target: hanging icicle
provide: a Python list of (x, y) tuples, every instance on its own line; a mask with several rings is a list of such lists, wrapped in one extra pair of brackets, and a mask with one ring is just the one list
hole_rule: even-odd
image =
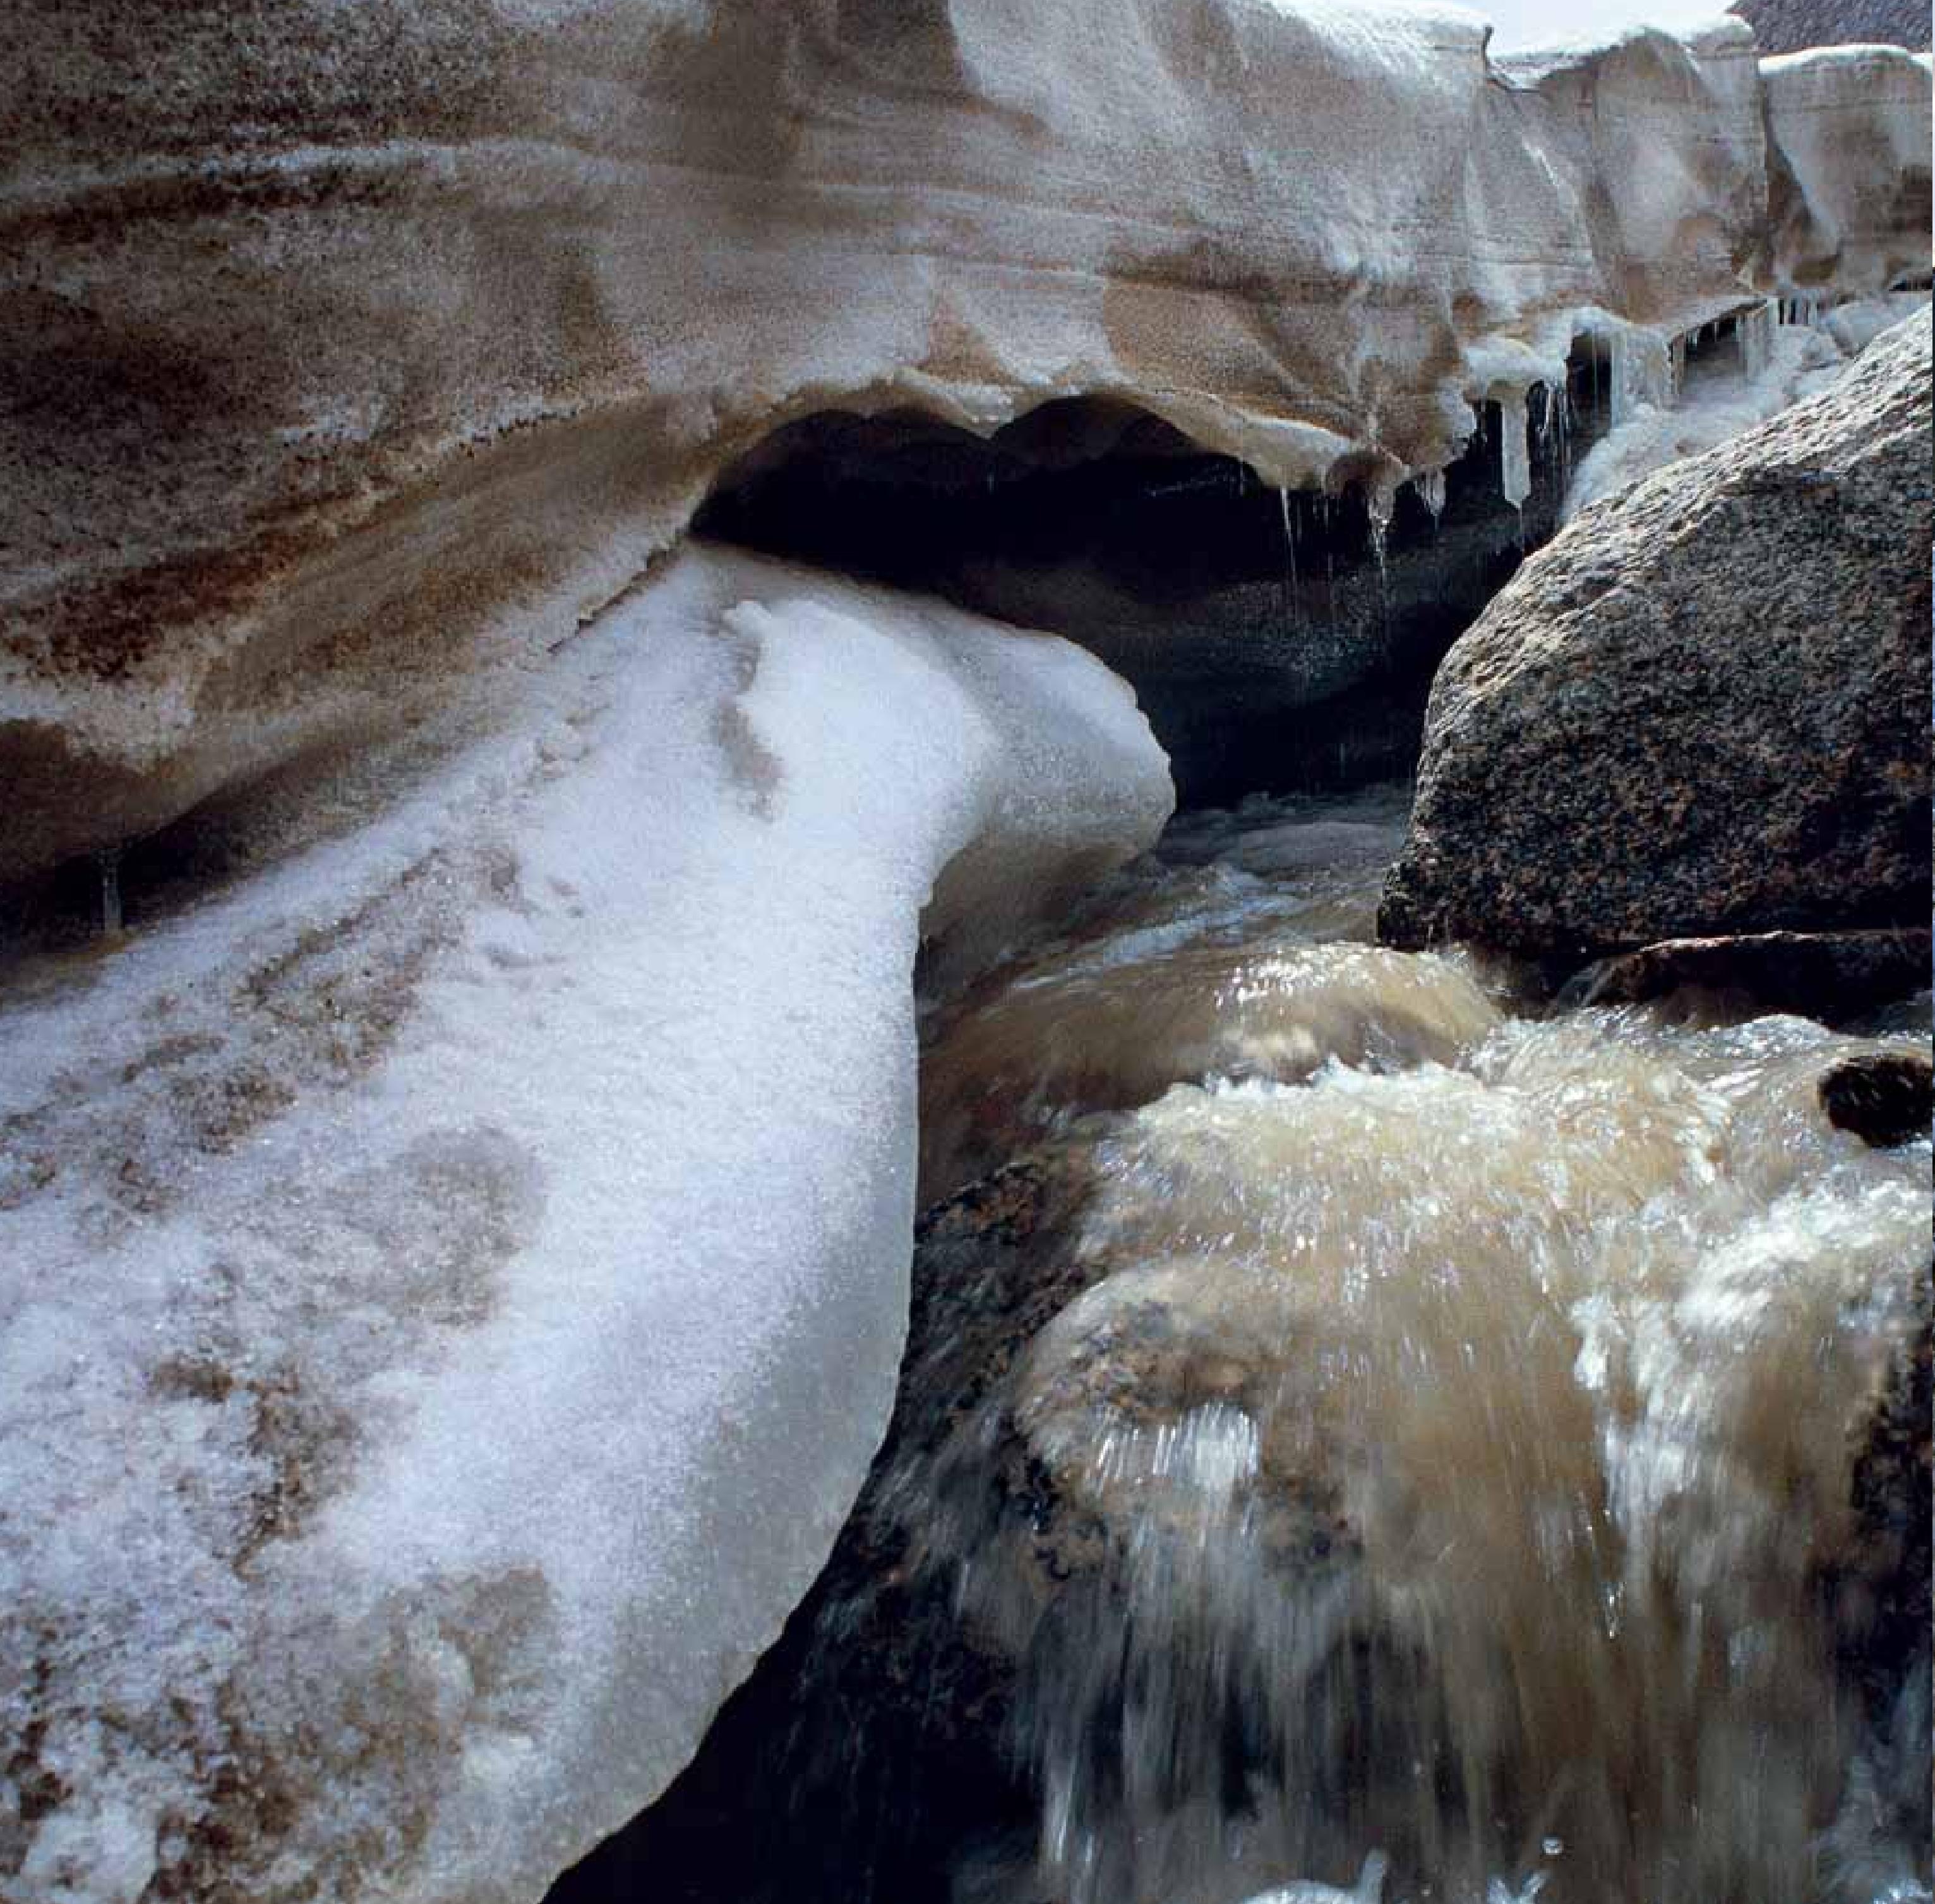
[(1516, 510), (1521, 510), (1532, 490), (1532, 463), (1526, 391), (1508, 390), (1499, 399), (1501, 416), (1501, 489), (1505, 501)]
[(1750, 382), (1764, 376), (1771, 362), (1777, 311), (1772, 300), (1764, 300), (1737, 317), (1736, 327), (1740, 344), (1742, 374)]
[(1414, 480), (1415, 490), (1435, 527), (1441, 520), (1447, 500), (1446, 472), (1441, 468), (1420, 472)]
[(104, 937), (119, 934), (123, 928), (123, 914), (119, 875), (121, 849), (110, 846), (96, 852), (95, 857), (99, 876), (101, 929)]

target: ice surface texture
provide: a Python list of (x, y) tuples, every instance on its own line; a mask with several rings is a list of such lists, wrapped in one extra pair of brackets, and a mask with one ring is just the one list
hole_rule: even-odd
[(268, 1898), (524, 1900), (667, 1781), (823, 1562), (889, 1415), (904, 1322), (916, 1155), (912, 966), (923, 929), (958, 961), (1154, 837), (1170, 804), (1167, 765), (1124, 685), (1068, 644), (772, 565), (696, 551), (562, 650), (505, 726), (415, 782), (382, 819), (313, 847), (5, 1012), (0, 1261), (0, 1890), (12, 1904), (129, 1904), (143, 1893)]
[(485, 656), (542, 647), (675, 538), (719, 472), (772, 429), (813, 410), (915, 408), (979, 430), (1070, 394), (1124, 398), (1281, 485), (1391, 486), (1450, 463), (1481, 400), (1556, 376), (1576, 331), (1680, 331), (1764, 294), (1870, 294), (1929, 263), (1927, 67), (1885, 50), (1761, 65), (1744, 26), (1492, 63), (1473, 14), (1309, 0), (297, 0), (243, 14), (210, 0), (148, 11), (98, 1), (26, 11), (7, 49), (21, 80), (0, 104), (0, 292), (8, 373), (32, 400), (0, 407), (0, 772), (10, 793), (0, 876), (146, 829), (257, 768), (442, 699)]

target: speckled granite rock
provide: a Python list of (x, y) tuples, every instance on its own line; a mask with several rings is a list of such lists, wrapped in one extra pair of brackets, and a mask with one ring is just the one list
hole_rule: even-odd
[(1880, 339), (1830, 391), (1715, 451), (1677, 463), (1584, 512), (1527, 565), (1449, 656), (1434, 686), (1411, 831), (1387, 887), (1380, 929), (1398, 945), (1466, 937), (1532, 955), (1575, 955), (1686, 935), (1924, 924), (1929, 915), (1930, 323), (1923, 314)]
[(1886, 44), (1927, 50), (1930, 44), (1930, 15), (1924, 0), (1734, 0), (1729, 11), (1749, 23), (1764, 53), (1783, 54), (1834, 44)]

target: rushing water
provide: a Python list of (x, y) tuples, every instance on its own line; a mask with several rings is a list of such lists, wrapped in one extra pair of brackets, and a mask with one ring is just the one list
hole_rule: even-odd
[[(1927, 1640), (1909, 1567), (1927, 1565), (1921, 1480), (1880, 1486), (1875, 1425), (1925, 1327), (1931, 1202), (1927, 1144), (1876, 1151), (1826, 1123), (1814, 1087), (1827, 1063), (1876, 1042), (1788, 1016), (1731, 1020), (1719, 1006), (1547, 1012), (1514, 1001), (1510, 976), (1464, 957), (1392, 953), (1370, 943), (1377, 886), (1402, 827), (1402, 801), (1379, 793), (1338, 804), (1269, 802), (1184, 822), (1079, 925), (935, 1018), (923, 1067), (924, 1188), (938, 1197), (1044, 1139), (1083, 1151), (1094, 1179), (1074, 1239), (1073, 1297), (989, 1380), (948, 1431), (892, 1457), (879, 1496), (913, 1540), (911, 1565), (951, 1581), (959, 1620), (1016, 1667), (1010, 1742), (1039, 1794), (1037, 1842), (979, 1852), (955, 1872), (956, 1896), (1014, 1904), (1223, 1904), (1321, 1881), (1393, 1899), (1544, 1899), (1544, 1904), (1859, 1904), (1927, 1896)], [(1016, 1445), (1041, 1503), (1018, 1516), (992, 1477)], [(1925, 1047), (1925, 1014), (1880, 1033)]]

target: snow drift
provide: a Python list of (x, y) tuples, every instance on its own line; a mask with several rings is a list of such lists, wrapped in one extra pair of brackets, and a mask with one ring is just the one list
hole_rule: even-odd
[(1154, 837), (1170, 805), (1167, 768), (1125, 687), (1068, 644), (771, 565), (696, 551), (558, 654), (503, 724), (397, 793), (390, 810), (20, 999), (2, 1018), (0, 1330), (0, 1889), (14, 1904), (125, 1904), (155, 1895), (524, 1901), (664, 1785), (823, 1563), (889, 1416), (904, 1323), (916, 1157), (912, 967), (922, 933), (962, 960)]

